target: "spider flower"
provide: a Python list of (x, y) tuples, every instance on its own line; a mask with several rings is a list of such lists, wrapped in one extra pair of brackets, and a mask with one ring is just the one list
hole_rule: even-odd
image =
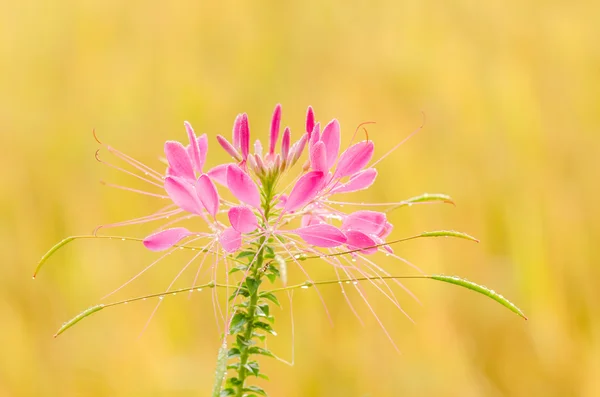
[[(185, 239), (200, 236), (218, 242), (225, 255), (234, 254), (264, 236), (278, 236), (283, 242), (287, 238), (293, 241), (298, 238), (305, 244), (295, 244), (294, 252), (287, 252), (291, 256), (297, 256), (299, 250), (305, 253), (319, 253), (318, 249), (350, 249), (365, 254), (373, 254), (383, 247), (392, 252), (384, 243), (392, 228), (384, 213), (372, 211), (343, 212), (334, 208), (328, 201), (333, 195), (366, 189), (375, 181), (377, 170), (367, 167), (373, 156), (374, 143), (367, 140), (352, 144), (341, 153), (341, 134), (339, 121), (333, 119), (320, 132), (320, 124), (314, 122), (314, 112), (309, 108), (306, 123), (306, 131), (293, 145), (291, 130), (285, 127), (278, 151), (281, 119), (281, 106), (277, 104), (272, 118), (267, 151), (263, 151), (263, 145), (258, 139), (254, 144), (254, 154), (250, 150), (250, 129), (247, 114), (240, 114), (235, 118), (231, 142), (221, 135), (217, 135), (217, 142), (232, 158), (233, 162), (216, 166), (205, 173), (204, 168), (208, 146), (206, 134), (197, 137), (190, 124), (185, 123), (189, 143), (185, 146), (181, 142), (169, 141), (164, 145), (168, 165), (164, 178), (164, 190), (178, 211), (187, 213), (186, 218), (199, 217), (210, 229), (211, 233), (196, 233), (182, 227), (169, 228), (152, 234), (144, 240), (144, 246), (153, 251), (167, 250)], [(295, 166), (307, 147), (309, 165), (302, 168), (288, 189), (280, 189), (282, 177)], [(234, 203), (221, 199), (217, 185), (229, 191), (240, 203)], [(221, 213), (227, 213), (227, 219), (217, 217)], [(287, 251), (287, 246), (282, 243), (282, 248)], [(296, 223), (299, 227), (288, 227)]]

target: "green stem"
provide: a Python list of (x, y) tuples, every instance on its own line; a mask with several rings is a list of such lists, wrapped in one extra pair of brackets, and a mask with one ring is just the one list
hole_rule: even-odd
[[(243, 336), (243, 340), (247, 343), (240, 347), (240, 364), (238, 372), (238, 378), (239, 382), (237, 388), (236, 397), (242, 397), (244, 394), (245, 382), (248, 375), (246, 364), (248, 363), (250, 342), (252, 338), (254, 330), (254, 323), (256, 319), (256, 311), (258, 300), (259, 288), (257, 287), (249, 298), (249, 304), (247, 310), (247, 322)], [(255, 263), (252, 269), (252, 278), (258, 283), (260, 283), (260, 270), (263, 264), (264, 258), (263, 259), (264, 251), (265, 237), (263, 237), (260, 242), (261, 247), (257, 255)]]

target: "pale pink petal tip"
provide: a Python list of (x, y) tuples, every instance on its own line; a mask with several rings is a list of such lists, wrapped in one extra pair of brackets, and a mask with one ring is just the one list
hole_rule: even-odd
[(206, 161), (206, 159), (208, 148), (208, 139), (206, 134), (202, 134), (201, 136), (197, 138), (197, 143), (199, 150), (199, 157), (197, 167), (197, 171), (201, 173), (202, 171), (203, 173), (203, 168)]
[(325, 179), (325, 174), (321, 171), (311, 171), (304, 175), (297, 181), (285, 203), (284, 210), (285, 212), (294, 211), (302, 207), (314, 199), (323, 187)]
[(280, 125), (282, 109), (281, 105), (277, 104), (274, 110), (271, 123), (270, 135), (269, 148), (269, 154), (274, 154), (274, 153), (278, 138), (280, 129)]
[(293, 232), (302, 238), (306, 242), (317, 247), (328, 248), (336, 247), (346, 243), (347, 239), (343, 232), (334, 226), (327, 224), (315, 224), (294, 230)]
[(148, 249), (152, 251), (161, 251), (170, 248), (176, 244), (183, 239), (193, 234), (188, 229), (181, 227), (173, 228), (158, 232), (146, 237), (143, 241), (144, 246)]
[(195, 179), (195, 175), (192, 162), (185, 147), (180, 142), (172, 141), (167, 141), (164, 147), (165, 153), (169, 166), (171, 175), (194, 179)]
[(235, 149), (240, 150), (240, 137), (241, 129), (242, 115), (238, 114), (234, 122), (232, 133), (232, 139), (233, 145)]
[(242, 157), (238, 151), (227, 139), (220, 135), (217, 135), (217, 141), (221, 146), (230, 156), (239, 161), (241, 161)]
[(215, 217), (218, 211), (219, 203), (219, 196), (216, 187), (210, 178), (207, 174), (202, 174), (198, 179), (196, 183), (196, 190), (198, 197), (206, 209), (213, 218)]
[(240, 232), (236, 230), (232, 227), (231, 227), (224, 230), (219, 237), (219, 240), (224, 250), (229, 253), (232, 253), (238, 250), (241, 246), (242, 241)]
[(229, 165), (227, 171), (227, 185), (235, 197), (242, 202), (243, 202), (256, 208), (260, 208), (261, 203), (260, 194), (257, 187), (248, 174), (246, 174), (238, 165)]
[(242, 206), (238, 206), (236, 207), (232, 207), (228, 212), (228, 216), (232, 227), (236, 230), (241, 233), (249, 233), (257, 229), (258, 225), (258, 221), (253, 211), (246, 207)]

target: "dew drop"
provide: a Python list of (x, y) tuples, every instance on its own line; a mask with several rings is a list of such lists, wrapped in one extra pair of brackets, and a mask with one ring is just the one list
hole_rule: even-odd
[(125, 238), (121, 238), (122, 241), (125, 241)]
[(148, 298), (144, 298), (142, 300), (144, 301)]
[(201, 292), (202, 290), (202, 288), (197, 288), (196, 290), (197, 292)]
[(307, 289), (310, 288), (306, 285), (304, 285), (299, 288), (303, 289)]
[(356, 262), (356, 258), (352, 258), (351, 262), (352, 260), (352, 262)]
[(411, 207), (412, 205), (412, 203), (408, 203), (408, 206)]
[(350, 284), (350, 281), (346, 281), (346, 284)]
[(356, 285), (358, 284), (358, 281), (353, 281), (353, 284)]
[(159, 300), (163, 300), (164, 298), (164, 296), (159, 296)]
[(174, 296), (178, 293), (175, 292), (173, 292), (172, 295)]
[(388, 253), (386, 253), (385, 256), (388, 257), (391, 255)]
[(181, 250), (185, 249), (181, 246), (181, 247), (178, 248)]

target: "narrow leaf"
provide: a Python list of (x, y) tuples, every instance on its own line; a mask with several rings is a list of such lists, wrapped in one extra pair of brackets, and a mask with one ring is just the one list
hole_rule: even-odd
[(215, 373), (215, 379), (213, 388), (212, 397), (220, 397), (221, 393), (221, 389), (223, 380), (225, 376), (227, 360), (228, 356), (228, 351), (226, 342), (224, 342), (219, 350), (217, 359), (217, 363)]
[(527, 320), (527, 318), (521, 310), (515, 305), (503, 296), (494, 291), (486, 287), (456, 276), (433, 275), (429, 278), (436, 280), (458, 285), (485, 295), (499, 303), (518, 315), (522, 317)]
[(56, 337), (61, 334), (69, 328), (73, 326), (81, 320), (102, 309), (106, 306), (101, 304), (99, 305), (93, 306), (87, 309), (76, 316), (72, 319), (63, 324), (53, 337)]
[(54, 253), (65, 245), (78, 238), (80, 237), (78, 236), (71, 236), (64, 239), (52, 247), (47, 253), (43, 255), (38, 264), (34, 272), (33, 277), (34, 278), (36, 277), (40, 269), (44, 264)]
[(419, 235), (419, 237), (450, 237), (461, 238), (477, 242), (479, 242), (479, 240), (465, 233), (451, 230), (439, 230), (441, 231), (436, 231), (424, 232)]
[(440, 201), (451, 204), (455, 204), (453, 200), (450, 196), (443, 194), (436, 194), (424, 193), (424, 194), (410, 198), (406, 200), (402, 201), (403, 202), (394, 208), (405, 206), (410, 206), (411, 204), (418, 203), (429, 202)]

